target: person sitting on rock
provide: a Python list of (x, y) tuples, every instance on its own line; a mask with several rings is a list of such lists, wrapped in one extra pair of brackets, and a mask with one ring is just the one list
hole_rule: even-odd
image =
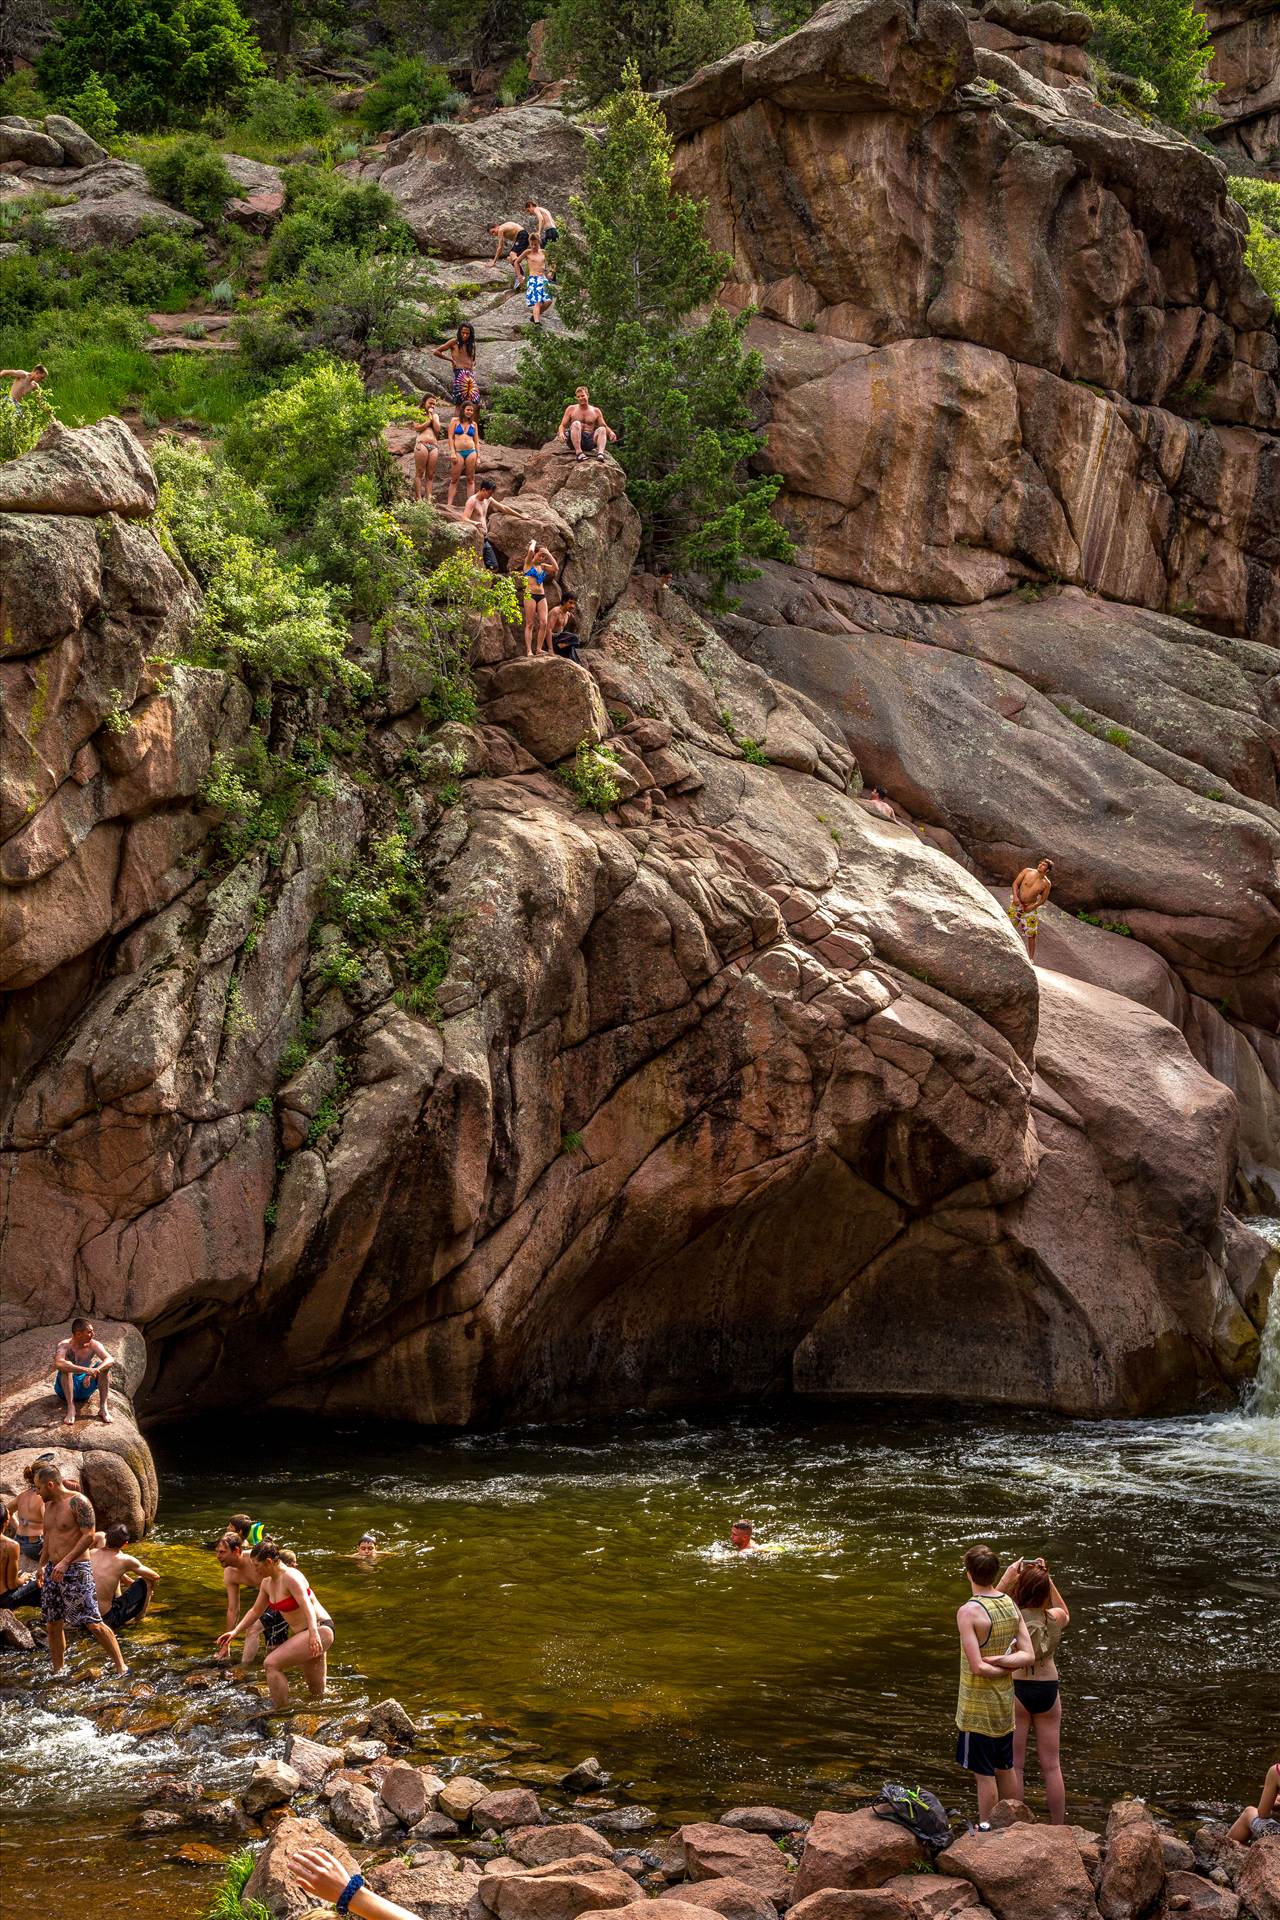
[(479, 396), (478, 384), (475, 379), (476, 341), (474, 326), (464, 322), (458, 326), (454, 338), (433, 349), (433, 357), (450, 359), (453, 371), (453, 400), (456, 408), (466, 401), (477, 401)]
[(597, 460), (604, 461), (607, 441), (617, 441), (617, 435), (608, 425), (601, 410), (590, 402), (589, 391), (585, 385), (575, 388), (575, 400), (564, 410), (557, 434), (574, 452), (578, 462), (586, 457), (584, 442), (593, 445)]
[(109, 1653), (121, 1678), (128, 1672), (116, 1636), (101, 1618), (88, 1552), (97, 1529), (93, 1506), (83, 1493), (71, 1490), (63, 1483), (57, 1465), (43, 1464), (36, 1467), (35, 1485), (43, 1501), (44, 1534), (40, 1568), (42, 1617), (48, 1633), (48, 1643), (54, 1676), (65, 1671), (66, 1627), (81, 1627)]
[(995, 1587), (1000, 1562), (990, 1545), (972, 1545), (964, 1555), (963, 1564), (971, 1595), (958, 1609), (956, 1619), (960, 1642), (960, 1679), (955, 1721), (957, 1730), (956, 1763), (975, 1775), (980, 1820), (989, 1819), (998, 1799), (1010, 1799), (1017, 1795), (1017, 1776), (1014, 1770), (1015, 1709), (1012, 1673), (1034, 1666), (1036, 1657), (1029, 1633), (1013, 1600)]
[[(135, 1624), (146, 1612), (160, 1575), (124, 1550), (129, 1544), (129, 1528), (117, 1523), (96, 1537), (89, 1556), (99, 1607), (105, 1624), (117, 1633), (126, 1626)], [(125, 1577), (131, 1575), (130, 1584), (121, 1592)]]
[(1280, 1818), (1275, 1817), (1275, 1811), (1280, 1800), (1280, 1759), (1268, 1769), (1257, 1805), (1246, 1806), (1229, 1831), (1229, 1839), (1242, 1844), (1280, 1834)]
[(559, 239), (559, 230), (556, 216), (548, 209), (529, 199), (525, 204), (526, 213), (531, 217), (531, 223), (536, 222), (538, 241), (544, 246)]
[(896, 821), (897, 816), (892, 804), (881, 789), (875, 787), (862, 795), (862, 802), (864, 809), (880, 817)]
[(552, 651), (557, 656), (579, 663), (580, 637), (577, 630), (577, 604), (575, 595), (566, 594), (555, 608), (550, 611), (548, 628)]
[(549, 550), (532, 539), (522, 561), (516, 564), (523, 578), (525, 599), (523, 631), (526, 657), (550, 651), (546, 582), (558, 573), (558, 564)]
[(7, 380), (11, 382), (8, 398), (16, 405), (22, 402), (38, 388), (48, 377), (47, 368), (42, 365), (38, 365), (28, 371), (11, 369), (0, 371), (0, 382)]
[(543, 309), (550, 301), (550, 293), (547, 276), (547, 259), (540, 239), (532, 239), (523, 260), (526, 274), (525, 285), (525, 299), (530, 318), (530, 324), (541, 324)]
[(1020, 870), (1013, 881), (1008, 914), (1026, 946), (1029, 959), (1034, 963), (1040, 909), (1048, 900), (1052, 886), (1053, 862), (1047, 858), (1041, 860), (1036, 868), (1027, 867)]
[(730, 1543), (735, 1551), (741, 1553), (754, 1553), (762, 1550), (753, 1538), (753, 1523), (746, 1519), (740, 1519), (731, 1524)]
[(82, 1317), (73, 1321), (70, 1338), (59, 1343), (55, 1353), (54, 1393), (65, 1403), (63, 1426), (74, 1426), (76, 1418), (75, 1408), (89, 1401), (96, 1391), (99, 1400), (98, 1419), (109, 1424), (113, 1418), (109, 1405), (110, 1373), (116, 1362), (103, 1345), (95, 1339), (92, 1322)]
[(13, 1611), (21, 1607), (38, 1607), (40, 1603), (40, 1585), (34, 1575), (25, 1576), (23, 1559), (16, 1539), (7, 1535), (0, 1535), (0, 1608)]

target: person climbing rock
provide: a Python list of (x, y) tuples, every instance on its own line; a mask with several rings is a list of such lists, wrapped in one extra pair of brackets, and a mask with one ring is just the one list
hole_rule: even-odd
[(1013, 1672), (1033, 1666), (1036, 1657), (1027, 1628), (1013, 1600), (995, 1587), (1000, 1562), (990, 1545), (972, 1545), (963, 1557), (963, 1567), (970, 1586), (970, 1597), (958, 1609), (956, 1619), (960, 1642), (960, 1676), (955, 1722), (957, 1730), (956, 1762), (975, 1776), (980, 1820), (989, 1818), (999, 1798), (1013, 1798), (1017, 1791), (1013, 1744), (1015, 1724)]
[(12, 369), (0, 370), (0, 382), (10, 380), (9, 398), (16, 406), (31, 395), (48, 377), (47, 367), (38, 365), (28, 371)]
[[(117, 1633), (125, 1626), (134, 1624), (144, 1616), (159, 1578), (158, 1574), (125, 1550), (129, 1543), (128, 1528), (117, 1523), (96, 1537), (89, 1558), (99, 1609), (105, 1624)], [(127, 1576), (132, 1576), (127, 1587), (123, 1585)]]
[(65, 1669), (67, 1626), (80, 1627), (96, 1640), (112, 1658), (119, 1677), (128, 1671), (115, 1635), (101, 1617), (88, 1553), (97, 1529), (93, 1506), (84, 1494), (67, 1488), (56, 1465), (37, 1465), (34, 1484), (42, 1499), (44, 1532), (40, 1568), (42, 1618), (46, 1627), (53, 1674), (60, 1675)]
[[(527, 241), (527, 232), (519, 221), (510, 220), (489, 225), (488, 232), (495, 237), (495, 248), (491, 263), (496, 265), (505, 252), (509, 258), (514, 249), (518, 236), (524, 233)], [(519, 284), (519, 277), (513, 265), (517, 287)]]
[(110, 1374), (117, 1362), (95, 1337), (92, 1322), (82, 1317), (73, 1321), (70, 1337), (59, 1343), (55, 1351), (55, 1371), (53, 1391), (64, 1403), (63, 1426), (75, 1426), (76, 1407), (86, 1403), (97, 1393), (99, 1404), (97, 1418), (106, 1424), (112, 1421), (109, 1403)]
[(616, 442), (617, 434), (608, 425), (600, 408), (590, 403), (589, 390), (585, 385), (575, 388), (575, 400), (564, 410), (557, 434), (574, 452), (577, 460), (582, 461), (586, 456), (585, 447), (589, 445), (593, 447), (598, 460), (603, 461), (607, 442)]
[(439, 345), (433, 351), (433, 357), (451, 360), (453, 372), (453, 400), (456, 407), (467, 401), (478, 402), (479, 390), (475, 376), (476, 356), (476, 339), (474, 326), (464, 322), (458, 326), (454, 338)]
[(1052, 887), (1053, 862), (1047, 858), (1041, 860), (1035, 868), (1027, 867), (1019, 871), (1012, 884), (1010, 904), (1007, 910), (1014, 927), (1023, 939), (1030, 959), (1034, 962), (1040, 909), (1048, 900)]
[[(496, 483), (491, 478), (478, 482), (476, 490), (467, 500), (461, 510), (447, 506), (444, 510), (449, 516), (479, 528), (482, 540), (482, 556), (484, 565), (489, 571), (500, 572), (505, 570), (505, 564), (489, 539), (488, 524), (489, 512), (495, 503)], [(500, 503), (505, 513), (515, 519), (529, 524), (529, 516), (507, 501)]]
[(525, 203), (526, 212), (536, 224), (538, 241), (543, 246), (559, 239), (559, 230), (556, 216), (548, 209), (540, 205), (532, 198)]

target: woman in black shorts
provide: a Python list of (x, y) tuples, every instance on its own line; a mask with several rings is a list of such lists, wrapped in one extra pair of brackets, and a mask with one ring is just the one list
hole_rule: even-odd
[(1043, 1558), (1014, 1561), (1006, 1570), (998, 1584), (1000, 1590), (1011, 1595), (1023, 1615), (1037, 1657), (1033, 1667), (1014, 1679), (1015, 1708), (1014, 1765), (1020, 1797), (1024, 1791), (1026, 1755), (1029, 1735), (1034, 1727), (1036, 1748), (1051, 1823), (1061, 1825), (1066, 1822), (1066, 1797), (1060, 1759), (1061, 1697), (1055, 1652), (1071, 1617)]

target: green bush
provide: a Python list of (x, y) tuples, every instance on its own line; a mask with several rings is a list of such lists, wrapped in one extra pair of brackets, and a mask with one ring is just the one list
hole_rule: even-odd
[(52, 109), (42, 93), (33, 70), (23, 69), (11, 74), (0, 83), (0, 115), (14, 115), (39, 121)]
[[(486, 571), (471, 547), (457, 549), (420, 581), (414, 591), (398, 602), (381, 620), (375, 633), (381, 641), (393, 635), (415, 655), (431, 681), (421, 704), (422, 711), (436, 723), (451, 720), (468, 722), (476, 716), (476, 697), (470, 666), (472, 624), (476, 619), (495, 616), (512, 625), (519, 619), (519, 596), (513, 579)], [(405, 505), (399, 515), (409, 539), (424, 531), (424, 518)]]
[(302, 164), (285, 169), (285, 208), (268, 250), (264, 278), (269, 285), (288, 281), (322, 255), (337, 249), (366, 255), (383, 252), (413, 252), (413, 238), (388, 194), (372, 183), (356, 186), (320, 169)]
[(265, 72), (260, 48), (249, 22), (233, 0), (170, 0), (160, 9), (149, 0), (81, 0), (64, 24), (61, 36), (44, 48), (36, 64), (41, 86), (49, 97), (67, 100), (97, 71), (118, 107), (122, 127), (144, 129), (171, 123), (237, 94)]
[(1116, 73), (1130, 76), (1152, 90), (1154, 112), (1166, 123), (1186, 131), (1203, 125), (1218, 87), (1206, 77), (1214, 53), (1204, 17), (1189, 0), (1085, 0), (1096, 27), (1089, 53)]
[(53, 408), (38, 388), (23, 400), (15, 403), (6, 393), (0, 394), (0, 462), (16, 458), (32, 450), (46, 429), (54, 423)]
[(31, 316), (48, 308), (58, 290), (50, 281), (49, 269), (27, 253), (0, 258), (0, 328), (6, 329), (20, 325)]
[(366, 94), (359, 112), (360, 123), (372, 134), (390, 129), (401, 132), (451, 114), (444, 112), (451, 93), (449, 78), (442, 67), (431, 65), (418, 55), (404, 55), (390, 61)]
[(322, 503), (307, 531), (307, 549), (319, 578), (342, 592), (350, 617), (373, 621), (381, 619), (400, 600), (413, 593), (421, 579), (413, 542), (392, 511), (380, 502), (374, 482), (365, 475), (356, 479), (350, 491)]
[(297, 83), (265, 78), (256, 84), (245, 100), (243, 125), (251, 135), (262, 141), (275, 141), (285, 144), (295, 141), (321, 137), (328, 133), (333, 123), (332, 112), (322, 97)]
[(304, 525), (322, 498), (348, 490), (357, 474), (368, 473), (375, 479), (380, 499), (389, 493), (393, 465), (382, 438), (382, 428), (395, 416), (399, 405), (393, 397), (366, 393), (357, 367), (323, 359), (295, 369), (285, 385), (270, 391), (245, 409), (226, 437), (226, 457), (253, 486), (261, 489), (288, 529)]
[(451, 917), (428, 924), (426, 885), (420, 862), (404, 834), (396, 831), (372, 842), (365, 857), (331, 881), (326, 898), (327, 909), (357, 948), (379, 947), (385, 955), (398, 986), (397, 1000), (411, 1010), (438, 1018), (436, 995), (448, 969), (455, 920)]
[(594, 106), (622, 85), (625, 68), (634, 63), (643, 89), (650, 90), (688, 78), (696, 68), (755, 38), (755, 29), (746, 0), (557, 0), (551, 11), (547, 47), (551, 68), (569, 78), (574, 98)]
[(81, 257), (82, 272), (76, 287), (77, 304), (92, 301), (157, 310), (178, 311), (205, 294), (208, 276), (203, 248), (192, 236), (154, 228), (124, 248), (96, 248)]
[(558, 770), (560, 778), (574, 794), (580, 807), (593, 809), (601, 813), (609, 811), (618, 801), (620, 789), (617, 777), (618, 764), (616, 754), (605, 745), (594, 745), (584, 740), (579, 743), (573, 765)]
[(504, 71), (499, 85), (498, 96), (500, 103), (505, 106), (513, 105), (524, 99), (530, 89), (531, 78), (528, 58), (521, 54), (511, 61)]
[(1249, 230), (1245, 250), (1246, 264), (1280, 312), (1280, 183), (1233, 176), (1228, 182), (1229, 192), (1249, 217)]
[(274, 310), (295, 330), (303, 348), (333, 350), (362, 361), (371, 352), (392, 352), (430, 338), (430, 323), (413, 302), (419, 291), (420, 269), (414, 261), (401, 254), (365, 255), (349, 249), (336, 249), (312, 255), (306, 270), (280, 290)]
[(160, 197), (208, 226), (220, 222), (227, 201), (236, 196), (237, 188), (221, 156), (206, 135), (195, 135), (174, 140), (146, 158), (145, 169), (152, 189)]
[(109, 89), (98, 72), (90, 71), (79, 89), (65, 102), (63, 111), (96, 140), (102, 143), (110, 140), (116, 132), (119, 110)]

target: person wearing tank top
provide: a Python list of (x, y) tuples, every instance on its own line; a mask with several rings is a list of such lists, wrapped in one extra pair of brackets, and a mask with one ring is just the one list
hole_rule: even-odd
[(1014, 1798), (1018, 1788), (1013, 1762), (1014, 1705), (1013, 1674), (1034, 1664), (1035, 1655), (1025, 1623), (1013, 1601), (994, 1586), (1000, 1562), (989, 1545), (974, 1545), (964, 1555), (964, 1570), (970, 1586), (970, 1597), (956, 1612), (960, 1643), (960, 1672), (956, 1716), (956, 1762), (975, 1776), (980, 1820), (989, 1818), (999, 1798)]

